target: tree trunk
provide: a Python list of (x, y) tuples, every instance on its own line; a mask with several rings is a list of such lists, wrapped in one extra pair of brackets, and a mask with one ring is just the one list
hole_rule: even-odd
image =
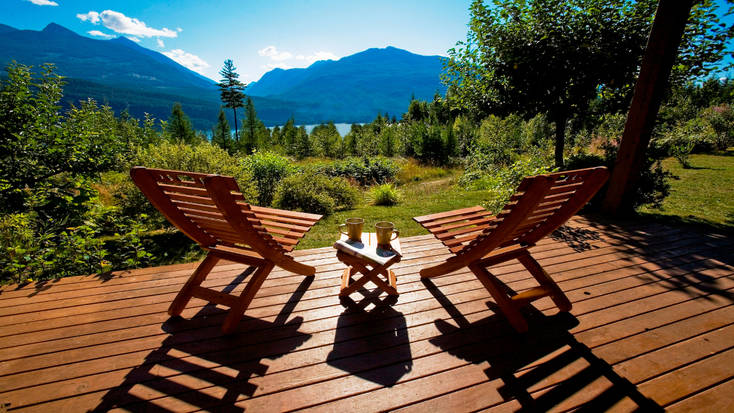
[(649, 36), (622, 138), (602, 208), (605, 213), (621, 215), (633, 212), (633, 200), (639, 181), (641, 172), (657, 115), (682, 36), (694, 1), (670, 1), (660, 0)]
[(235, 141), (238, 145), (239, 143), (238, 128), (236, 112), (236, 108), (233, 108), (234, 121), (235, 129)]
[(565, 115), (556, 115), (555, 118), (555, 163), (556, 167), (562, 168), (564, 164), (564, 160), (563, 156), (564, 152), (565, 138), (566, 121), (567, 119)]

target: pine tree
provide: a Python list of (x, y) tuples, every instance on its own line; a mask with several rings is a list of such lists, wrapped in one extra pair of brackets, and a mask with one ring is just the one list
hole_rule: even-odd
[(245, 97), (243, 91), (246, 85), (238, 80), (239, 75), (236, 71), (236, 68), (231, 59), (224, 60), (224, 66), (219, 73), (223, 77), (218, 86), (220, 89), (221, 99), (225, 106), (223, 107), (232, 108), (234, 117), (235, 129), (235, 142), (239, 144), (239, 138), (237, 120), (237, 108), (243, 107), (243, 101)]
[(217, 124), (213, 127), (212, 134), (212, 143), (226, 150), (231, 153), (234, 151), (234, 146), (232, 140), (231, 134), (231, 130), (224, 112), (220, 107)]
[(171, 114), (167, 122), (166, 131), (170, 138), (170, 139), (184, 142), (189, 144), (194, 143), (197, 139), (195, 131), (194, 131), (189, 118), (184, 112), (180, 103), (176, 102), (173, 106)]
[(249, 96), (247, 99), (245, 106), (245, 119), (243, 123), (243, 135), (240, 147), (246, 154), (250, 154), (264, 140), (264, 136), (267, 132), (265, 126), (257, 117), (253, 102)]

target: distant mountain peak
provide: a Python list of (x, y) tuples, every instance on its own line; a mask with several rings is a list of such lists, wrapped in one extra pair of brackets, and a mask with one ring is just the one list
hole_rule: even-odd
[(42, 32), (47, 33), (51, 33), (57, 35), (71, 35), (78, 36), (76, 33), (58, 24), (52, 22), (47, 25), (42, 31)]

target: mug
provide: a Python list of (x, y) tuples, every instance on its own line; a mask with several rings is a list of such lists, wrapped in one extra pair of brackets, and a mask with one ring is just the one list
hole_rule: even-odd
[(382, 221), (375, 224), (376, 235), (377, 239), (377, 244), (381, 246), (389, 246), (392, 240), (397, 239), (399, 235), (399, 231), (394, 228), (394, 223), (386, 221)]
[[(341, 224), (339, 227), (339, 232), (342, 234), (347, 235), (350, 240), (355, 241), (361, 241), (363, 227), (364, 223), (364, 219), (360, 218), (347, 218), (345, 224)], [(347, 228), (347, 233), (342, 230), (343, 226)]]

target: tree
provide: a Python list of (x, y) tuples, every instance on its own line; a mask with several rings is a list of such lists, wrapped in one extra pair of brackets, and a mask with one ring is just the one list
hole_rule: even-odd
[(231, 154), (234, 150), (234, 146), (232, 140), (231, 134), (231, 130), (227, 119), (224, 113), (223, 109), (220, 108), (217, 124), (213, 127), (212, 134), (212, 143), (226, 150)]
[(181, 141), (188, 144), (195, 143), (198, 139), (188, 116), (184, 112), (180, 103), (176, 102), (173, 106), (171, 114), (166, 125), (166, 131), (170, 139)]
[(239, 75), (231, 59), (224, 60), (224, 66), (219, 73), (222, 77), (222, 79), (218, 85), (220, 91), (221, 99), (225, 107), (232, 108), (233, 112), (235, 128), (235, 142), (239, 144), (239, 139), (237, 119), (237, 109), (244, 106), (243, 101), (245, 97), (243, 91), (246, 85), (238, 80)]
[(253, 102), (249, 96), (247, 99), (245, 106), (245, 119), (243, 123), (243, 136), (239, 146), (244, 153), (249, 154), (257, 147), (264, 142), (267, 131), (264, 125), (257, 117)]
[[(555, 124), (555, 161), (558, 166), (562, 165), (567, 120), (584, 114), (593, 99), (600, 98), (609, 102), (611, 107), (618, 109), (628, 106), (657, 1), (645, 0), (634, 2), (623, 0), (571, 0), (559, 3), (553, 0), (494, 0), (491, 8), (480, 0), (475, 0), (471, 7), (470, 29), (466, 40), (450, 51), (443, 80), (448, 86), (452, 106), (460, 108), (478, 118), (491, 113), (503, 116), (515, 112), (531, 117), (545, 112)], [(731, 36), (726, 28), (718, 26), (715, 14), (711, 13), (716, 7), (710, 0), (699, 2), (692, 15), (676, 66), (678, 79), (704, 75), (712, 67), (708, 63), (720, 60), (723, 54), (723, 46)], [(712, 45), (712, 39), (721, 43)]]

